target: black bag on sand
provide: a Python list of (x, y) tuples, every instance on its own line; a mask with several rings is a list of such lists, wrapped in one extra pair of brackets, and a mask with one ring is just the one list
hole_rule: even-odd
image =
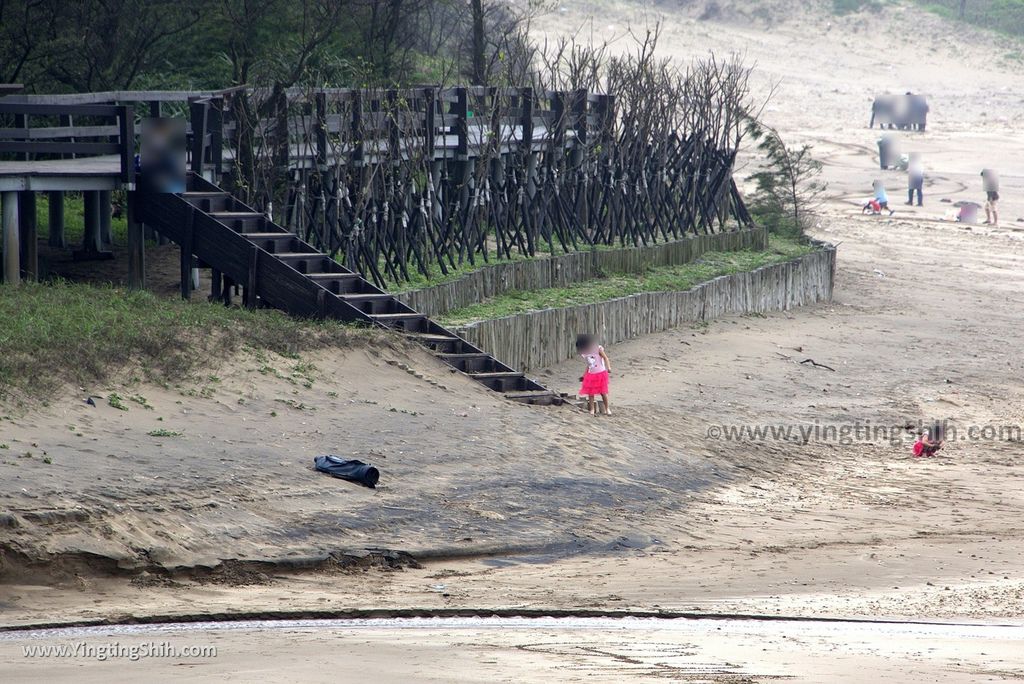
[(338, 478), (348, 480), (374, 489), (381, 476), (377, 468), (354, 459), (346, 459), (333, 455), (322, 455), (314, 458), (314, 463), (316, 470), (326, 473)]

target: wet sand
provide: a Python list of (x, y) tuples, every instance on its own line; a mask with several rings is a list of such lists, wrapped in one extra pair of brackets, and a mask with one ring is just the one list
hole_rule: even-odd
[[(787, 622), (571, 619), (481, 619), (372, 620), (367, 622), (333, 621), (180, 625), (129, 629), (67, 630), (0, 636), (0, 656), (20, 656), (24, 649), (55, 647), (106, 649), (106, 660), (84, 657), (73, 662), (37, 657), (21, 658), (10, 673), (21, 680), (39, 676), (101, 683), (123, 674), (127, 668), (145, 668), (147, 681), (176, 681), (185, 678), (327, 682), (361, 682), (374, 670), (373, 682), (558, 682), (685, 681), (689, 682), (870, 681), (882, 676), (886, 681), (1001, 681), (1013, 671), (1024, 627), (1000, 627)], [(133, 654), (160, 654), (132, 661)], [(188, 648), (198, 655), (180, 656)]]
[[(291, 359), (246, 357), (180, 387), (118, 386), (85, 390), (141, 393), (155, 410), (88, 408), (77, 390), (49, 409), (3, 423), (0, 441), (15, 447), (0, 459), (0, 503), (19, 523), (1, 530), (25, 555), (7, 558), (0, 605), (5, 626), (138, 616), (421, 608), (642, 609), (800, 616), (855, 616), (1024, 624), (1024, 469), (1015, 435), (967, 440), (969, 428), (1024, 425), (1022, 365), (1016, 345), (1024, 284), (1024, 175), (1020, 173), (1023, 76), (1011, 67), (982, 68), (993, 51), (980, 43), (947, 48), (948, 35), (916, 43), (929, 68), (911, 69), (905, 47), (879, 52), (899, 24), (880, 20), (854, 36), (836, 20), (841, 51), (824, 51), (811, 29), (825, 31), (821, 17), (764, 31), (695, 21), (680, 13), (666, 28), (679, 57), (741, 41), (762, 70), (787, 79), (767, 115), (785, 133), (814, 143), (832, 186), (816, 236), (840, 244), (836, 297), (831, 305), (672, 331), (611, 347), (615, 417), (594, 419), (572, 410), (512, 406), (438, 367), (426, 355), (399, 348), (311, 356), (312, 370)], [(522, 648), (535, 634), (437, 630), (402, 639), (384, 629), (340, 631), (349, 652), (370, 658), (378, 680), (538, 681), (558, 665), (556, 680), (619, 681), (656, 675), (616, 669), (645, 644), (696, 642), (695, 658), (749, 668), (729, 681), (766, 681), (785, 674), (801, 681), (948, 681), (1002, 681), (1024, 678), (1011, 646), (985, 640), (752, 636), (740, 630), (713, 637), (634, 632), (550, 631), (536, 641), (593, 643), (599, 656)], [(873, 178), (867, 73), (881, 73), (929, 94), (934, 114), (928, 134), (900, 136), (926, 153), (926, 206), (888, 218), (862, 217), (858, 207)], [(190, 676), (216, 676), (225, 663), (277, 681), (320, 677), (314, 646), (300, 629), (269, 652), (264, 631), (226, 637), (227, 660), (183, 666)], [(954, 200), (977, 199), (976, 167), (1001, 168), (1005, 195), (1001, 229), (938, 221)], [(715, 440), (712, 428), (763, 425), (885, 427), (871, 439)], [(373, 493), (309, 471), (314, 454), (342, 451), (383, 466), (385, 486)], [(419, 555), (423, 568), (296, 568), (337, 552), (398, 548)], [(944, 418), (963, 435), (931, 460), (912, 459), (905, 427)], [(54, 678), (109, 677), (116, 665), (25, 663), (17, 657), (0, 665)], [(574, 391), (580, 368), (570, 362), (539, 374), (549, 386)], [(108, 574), (119, 567), (151, 569), (133, 581)], [(146, 433), (162, 426), (184, 434), (155, 443)], [(622, 27), (621, 7), (613, 4), (602, 19)], [(231, 569), (219, 560), (276, 561)], [(894, 199), (903, 176), (886, 173)], [(28, 562), (63, 553), (43, 569)], [(705, 681), (680, 670), (668, 678)], [(571, 5), (563, 27), (581, 13)], [(187, 566), (169, 576), (156, 570)]]

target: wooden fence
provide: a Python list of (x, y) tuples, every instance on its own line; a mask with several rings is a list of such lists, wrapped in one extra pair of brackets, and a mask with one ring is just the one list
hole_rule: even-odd
[(458, 334), (511, 367), (527, 371), (547, 367), (575, 356), (575, 340), (578, 333), (594, 333), (607, 345), (691, 323), (706, 321), (727, 315), (765, 313), (832, 300), (835, 270), (835, 246), (818, 242), (816, 251), (788, 262), (766, 266), (750, 272), (722, 276), (683, 292), (644, 293), (600, 303), (532, 312), (477, 323), (457, 329)]
[(437, 316), (512, 291), (563, 287), (613, 273), (640, 273), (648, 268), (679, 265), (692, 262), (707, 252), (715, 251), (766, 250), (768, 240), (767, 231), (761, 228), (695, 236), (647, 246), (585, 251), (486, 266), (454, 281), (395, 295), (413, 309), (430, 316)]
[[(598, 85), (555, 90), (531, 86), (377, 89), (239, 87), (210, 93), (123, 92), (77, 95), (65, 105), (55, 96), (46, 96), (47, 105), (31, 101), (0, 103), (0, 131), (38, 135), (19, 119), (22, 108), (42, 108), (63, 128), (76, 116), (106, 106), (80, 103), (124, 99), (147, 104), (150, 115), (186, 114), (191, 171), (229, 191), (302, 239), (382, 287), (440, 270), (444, 275), (463, 266), (547, 253), (587, 251), (596, 246), (647, 245), (748, 227), (753, 223), (731, 174), (747, 119), (740, 95), (748, 72), (739, 65), (708, 64), (661, 84), (678, 95), (659, 98), (625, 87), (635, 79), (619, 72), (622, 92), (597, 92)], [(31, 164), (81, 162), (61, 158), (77, 151), (115, 152), (112, 142), (65, 148), (52, 141), (19, 141), (4, 148)], [(133, 170), (134, 137), (122, 134), (120, 169), (110, 164), (102, 175), (118, 178)], [(18, 167), (19, 182), (37, 171)], [(633, 70), (653, 78), (644, 64), (636, 63)], [(6, 161), (0, 148), (0, 178)], [(80, 185), (46, 189), (89, 189)]]

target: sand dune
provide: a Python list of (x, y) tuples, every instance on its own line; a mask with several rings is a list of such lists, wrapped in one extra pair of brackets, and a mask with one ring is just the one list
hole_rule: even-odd
[[(841, 245), (835, 303), (766, 317), (736, 318), (644, 338), (610, 348), (617, 416), (598, 420), (572, 410), (513, 406), (403, 347), (310, 356), (301, 370), (294, 360), (246, 355), (179, 390), (134, 385), (155, 410), (89, 408), (75, 391), (49, 409), (3, 423), (0, 500), (19, 524), (1, 531), (24, 555), (7, 557), (8, 584), (0, 585), (4, 624), (126, 615), (372, 608), (600, 608), (1021, 622), (1024, 587), (1024, 473), (1018, 436), (967, 439), (968, 429), (1024, 424), (1022, 365), (1017, 345), (1024, 278), (1024, 176), (1021, 172), (1024, 72), (1003, 61), (1007, 45), (898, 5), (873, 16), (830, 17), (815, 9), (765, 28), (726, 7), (717, 21), (700, 21), (701, 3), (679, 9), (618, 3), (569, 3), (542, 29), (560, 35), (593, 16), (593, 35), (612, 38), (661, 16), (666, 52), (682, 59), (714, 50), (741, 50), (758, 65), (759, 86), (782, 79), (766, 117), (793, 140), (812, 142), (825, 164), (831, 192), (815, 235)], [(904, 176), (877, 170), (872, 154), (878, 132), (866, 128), (873, 93), (909, 88), (929, 95), (933, 116), (927, 134), (899, 134), (905, 148), (923, 151), (928, 175), (925, 206), (882, 219), (859, 216), (859, 200), (881, 174), (897, 199)], [(922, 647), (912, 653), (885, 652), (868, 667), (856, 658), (831, 661), (850, 682), (900, 669), (899, 681), (980, 681), (1024, 678), (1013, 657), (972, 654), (969, 670), (957, 670), (956, 648), (932, 663)], [(963, 226), (941, 220), (951, 201), (981, 196), (977, 173), (985, 165), (1002, 170), (1003, 227)], [(885, 426), (872, 439), (713, 440), (713, 430), (750, 425)], [(375, 547), (420, 554), (423, 567), (396, 571), (287, 568), (336, 553)], [(383, 468), (383, 486), (375, 492), (320, 476), (308, 468), (314, 454), (352, 453)], [(906, 425), (947, 418), (962, 436), (932, 460), (911, 459)], [(286, 560), (286, 565), (163, 576), (156, 572), (133, 584), (96, 569), (212, 565), (225, 559)], [(815, 680), (823, 661), (794, 658), (758, 673)], [(540, 374), (545, 384), (573, 391), (580, 368), (570, 362)], [(694, 646), (710, 660), (740, 655), (713, 639)], [(460, 660), (451, 677), (471, 681), (485, 655)], [(44, 573), (29, 562), (62, 552), (70, 556)], [(836, 644), (808, 638), (806, 653), (828, 653)], [(435, 642), (423, 637), (424, 663), (436, 662)], [(183, 434), (156, 440), (146, 434), (162, 426)], [(244, 651), (251, 636), (224, 637)], [(592, 672), (615, 680), (611, 664)], [(511, 668), (528, 664), (499, 656)]]

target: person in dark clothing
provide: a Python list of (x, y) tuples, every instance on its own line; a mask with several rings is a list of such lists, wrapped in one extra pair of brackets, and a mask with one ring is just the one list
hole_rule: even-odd
[(998, 226), (998, 202), (1000, 198), (999, 191), (999, 183), (998, 174), (993, 169), (986, 169), (981, 172), (983, 183), (983, 187), (986, 193), (986, 200), (985, 207), (986, 219), (985, 224)]
[(907, 205), (912, 205), (914, 202), (915, 191), (917, 196), (917, 206), (923, 206), (923, 189), (924, 175), (923, 166), (920, 153), (915, 152), (910, 154), (908, 169), (908, 198)]
[(921, 132), (925, 131), (927, 123), (927, 115), (929, 111), (929, 107), (926, 100), (923, 96), (913, 94), (909, 92), (907, 94), (908, 101), (909, 119), (911, 123), (911, 128)]

